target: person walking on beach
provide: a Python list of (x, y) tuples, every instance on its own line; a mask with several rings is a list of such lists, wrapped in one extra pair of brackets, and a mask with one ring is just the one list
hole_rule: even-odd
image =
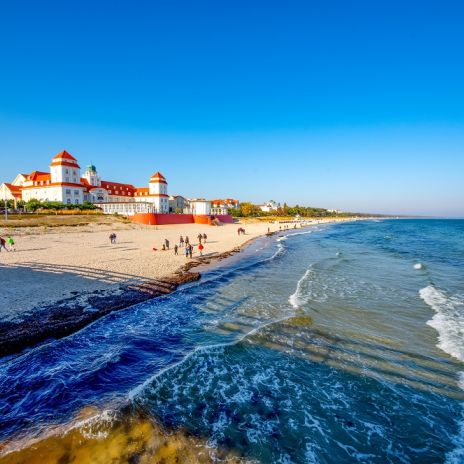
[(200, 245), (202, 243), (202, 239), (203, 237), (201, 233), (199, 233), (197, 237), (199, 242)]
[(15, 243), (12, 237), (10, 236), (8, 236), (7, 241), (9, 247), (9, 251), (15, 251)]
[(204, 232), (203, 236), (203, 240), (206, 245), (207, 237), (207, 236)]
[(177, 255), (178, 255), (178, 246), (176, 243), (174, 246), (174, 254)]
[(180, 246), (181, 247), (183, 247), (184, 243), (184, 239), (182, 235), (181, 235), (179, 240)]
[(193, 247), (190, 243), (189, 245), (189, 257), (192, 258), (193, 258)]
[(169, 249), (169, 245), (170, 243), (168, 239), (165, 239), (165, 246), (168, 251)]
[(6, 242), (4, 238), (2, 237), (0, 237), (0, 253), (3, 247), (7, 252), (9, 251), (6, 246)]
[(185, 246), (185, 257), (188, 258), (189, 258), (189, 246)]
[(202, 254), (202, 252), (204, 248), (204, 246), (201, 242), (198, 247), (200, 254), (200, 256), (204, 256)]
[(187, 235), (185, 238), (185, 246), (189, 246), (190, 242), (189, 243), (189, 238)]

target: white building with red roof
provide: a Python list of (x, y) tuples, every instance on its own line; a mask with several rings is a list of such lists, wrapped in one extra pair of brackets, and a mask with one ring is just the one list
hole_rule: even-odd
[(21, 199), (26, 202), (32, 199), (36, 199), (40, 201), (61, 202), (65, 204), (82, 204), (84, 200), (84, 194), (87, 188), (81, 183), (80, 171), (80, 167), (76, 159), (66, 151), (62, 151), (53, 158), (50, 165), (50, 172), (34, 171), (22, 180), (21, 185)]
[(159, 172), (155, 172), (150, 178), (147, 187), (136, 187), (132, 184), (121, 183), (102, 179), (99, 174), (95, 165), (91, 164), (87, 166), (83, 174), (76, 158), (66, 151), (62, 151), (52, 158), (49, 168), (49, 172), (41, 171), (33, 171), (29, 174), (18, 174), (11, 183), (4, 183), (0, 185), (0, 200), (13, 200), (16, 205), (19, 200), (26, 202), (33, 199), (45, 202), (58, 202), (68, 205), (79, 205), (85, 202), (89, 202), (98, 206), (106, 214), (120, 214), (126, 216), (133, 216), (139, 213), (165, 213), (181, 211), (185, 214), (196, 216), (227, 216), (229, 208), (239, 208), (239, 200), (229, 199), (222, 200), (188, 199), (181, 196), (169, 196), (167, 179)]
[(62, 151), (53, 157), (48, 172), (34, 171), (29, 174), (18, 174), (12, 183), (4, 183), (0, 185), (0, 199), (12, 200), (16, 201), (21, 200), (26, 202), (33, 199), (46, 202), (59, 202), (70, 205), (78, 205), (86, 201), (98, 205), (107, 213), (118, 213), (126, 215), (131, 215), (140, 212), (148, 212), (169, 213), (169, 198), (166, 179), (159, 171), (152, 175), (149, 181), (148, 187), (134, 187), (134, 185), (104, 180), (99, 176), (96, 168), (93, 164), (89, 165), (81, 178), (81, 169), (76, 158), (66, 151)]

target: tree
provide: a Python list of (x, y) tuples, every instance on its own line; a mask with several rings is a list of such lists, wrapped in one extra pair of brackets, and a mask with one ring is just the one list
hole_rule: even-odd
[(38, 211), (36, 210), (42, 207), (42, 203), (39, 200), (35, 199), (29, 199), (31, 200), (27, 201), (25, 205), (27, 210), (33, 212)]
[(287, 204), (287, 203), (284, 202), (282, 210), (283, 210), (283, 214), (284, 216), (288, 216), (289, 214), (289, 208)]
[(246, 217), (256, 215), (257, 211), (255, 210), (257, 210), (256, 206), (249, 202), (242, 202), (240, 206), (241, 216)]

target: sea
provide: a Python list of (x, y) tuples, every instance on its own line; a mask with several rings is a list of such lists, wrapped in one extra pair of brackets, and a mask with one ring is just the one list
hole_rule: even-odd
[[(377, 219), (291, 229), (252, 241), (242, 252), (203, 271), (201, 281), (184, 286), (172, 294), (112, 313), (67, 338), (49, 341), (20, 354), (0, 359), (0, 463), (61, 463), (228, 462), (259, 463), (464, 463), (464, 220), (440, 219)], [(168, 461), (178, 450), (177, 461)]]

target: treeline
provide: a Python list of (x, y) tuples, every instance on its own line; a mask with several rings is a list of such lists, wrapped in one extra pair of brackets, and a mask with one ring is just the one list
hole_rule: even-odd
[(41, 201), (33, 199), (21, 204), (28, 211), (32, 212), (41, 211), (48, 211), (71, 210), (95, 210), (99, 208), (93, 204), (87, 201), (82, 204), (64, 204), (60, 202)]
[(287, 217), (291, 216), (293, 217), (298, 215), (302, 217), (320, 218), (329, 217), (351, 217), (356, 216), (360, 217), (367, 216), (366, 214), (345, 212), (339, 213), (330, 212), (326, 209), (321, 208), (300, 206), (299, 205), (289, 206), (284, 202), (283, 206), (269, 212), (263, 212), (258, 206), (248, 202), (242, 202), (239, 209), (232, 209), (228, 212), (235, 217), (257, 217), (276, 216)]

